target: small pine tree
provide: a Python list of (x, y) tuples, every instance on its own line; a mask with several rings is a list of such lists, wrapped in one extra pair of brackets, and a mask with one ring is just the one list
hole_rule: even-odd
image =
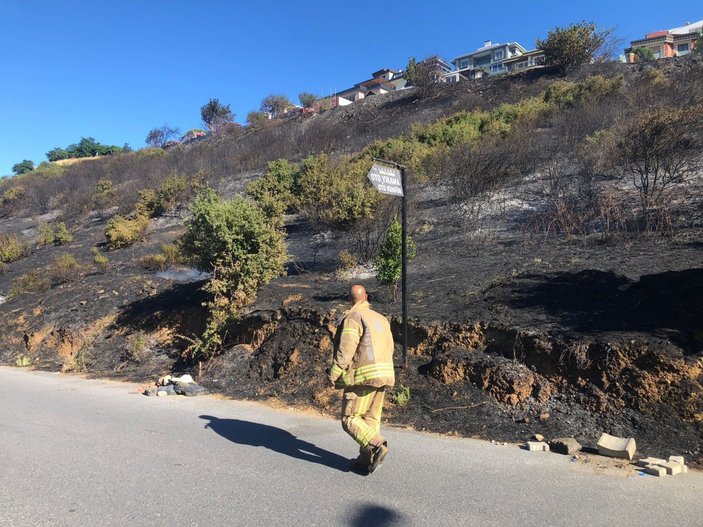
[[(402, 274), (402, 227), (399, 221), (393, 220), (388, 229), (385, 240), (379, 252), (374, 261), (377, 272), (377, 279), (381, 284), (388, 285), (392, 293), (394, 301), (397, 297), (397, 286)], [(410, 259), (414, 257), (416, 253), (416, 247), (412, 239), (408, 235), (407, 242), (407, 258)]]

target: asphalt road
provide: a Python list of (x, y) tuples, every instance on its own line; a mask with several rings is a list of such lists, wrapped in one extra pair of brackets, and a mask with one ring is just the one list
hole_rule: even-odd
[(614, 473), (602, 474), (557, 454), (528, 452), (513, 445), (503, 446), (475, 440), (451, 438), (386, 428), (391, 451), (382, 469), (367, 478), (346, 470), (347, 460), (358, 452), (337, 421), (290, 411), (273, 410), (262, 405), (211, 398), (145, 397), (137, 394), (134, 385), (0, 367), (0, 526), (154, 526), (167, 525), (190, 526), (383, 526), (396, 525), (529, 526), (658, 525), (699, 526), (703, 524), (703, 473), (660, 478)]

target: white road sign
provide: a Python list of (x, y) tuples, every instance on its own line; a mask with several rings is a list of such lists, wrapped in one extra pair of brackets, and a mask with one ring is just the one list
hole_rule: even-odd
[(403, 196), (403, 191), (402, 187), (401, 174), (400, 170), (381, 165), (374, 164), (367, 176), (368, 178), (377, 190), (382, 193), (398, 196)]

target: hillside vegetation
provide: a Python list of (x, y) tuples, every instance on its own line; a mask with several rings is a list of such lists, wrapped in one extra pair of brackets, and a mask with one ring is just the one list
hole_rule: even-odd
[(331, 411), (338, 396), (324, 387), (323, 371), (330, 353), (335, 321), (350, 281), (365, 282), (378, 309), (392, 316), (397, 338), (399, 306), (393, 291), (376, 280), (373, 263), (398, 212), (399, 200), (376, 193), (365, 179), (374, 158), (390, 159), (408, 166), (410, 226), (417, 253), (410, 266), (411, 367), (400, 374), (405, 404), (390, 405), (390, 419), (424, 428), (512, 440), (537, 431), (578, 436), (588, 443), (602, 431), (633, 436), (659, 454), (687, 453), (700, 461), (703, 431), (703, 314), (698, 300), (703, 294), (703, 82), (703, 60), (695, 57), (654, 63), (587, 65), (562, 76), (548, 70), (386, 94), (316, 115), (270, 121), (243, 129), (225, 126), (209, 139), (165, 150), (153, 148), (65, 165), (48, 164), (0, 183), (0, 314), (0, 361), (53, 369), (149, 378), (175, 369), (194, 372), (207, 386), (241, 397), (272, 397)]

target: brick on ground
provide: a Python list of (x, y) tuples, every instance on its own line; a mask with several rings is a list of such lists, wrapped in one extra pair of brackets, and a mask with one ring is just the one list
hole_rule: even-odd
[(658, 465), (647, 465), (643, 468), (646, 473), (659, 477), (663, 477), (667, 475), (667, 471), (665, 467)]
[(549, 451), (549, 445), (545, 442), (532, 441), (528, 441), (527, 444), (529, 451)]
[(662, 465), (667, 462), (666, 460), (657, 458), (649, 457), (645, 458), (644, 458), (637, 461), (637, 465), (641, 467), (645, 467), (647, 465)]
[(663, 466), (666, 470), (667, 474), (674, 475), (678, 474), (683, 472), (683, 465), (674, 462), (668, 461), (664, 463), (659, 466)]

